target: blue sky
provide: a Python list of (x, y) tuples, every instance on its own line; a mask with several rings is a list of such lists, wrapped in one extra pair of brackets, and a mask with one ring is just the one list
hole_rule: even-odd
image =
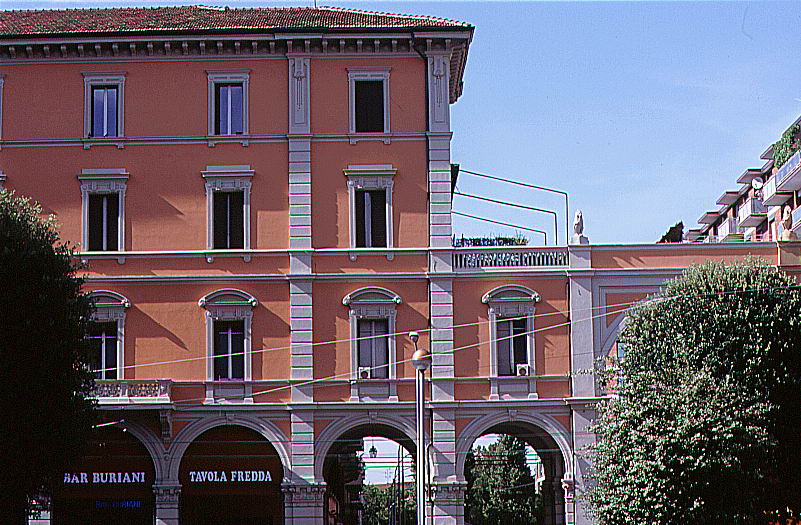
[[(674, 223), (681, 220), (690, 228), (725, 189), (733, 189), (742, 170), (762, 164), (758, 157), (801, 113), (801, 72), (797, 31), (801, 18), (801, 4), (795, 2), (353, 2), (319, 0), (320, 5), (442, 16), (470, 22), (477, 27), (467, 63), (464, 94), (452, 108), (453, 160), (465, 168), (569, 191), (571, 221), (574, 209), (583, 210), (586, 232), (592, 243), (654, 242)], [(516, 188), (463, 175), (458, 183), (461, 191), (558, 211), (560, 241), (564, 242), (564, 202), (561, 196)], [(456, 197), (455, 210), (552, 232), (553, 219), (546, 214), (518, 210)], [(172, 5), (202, 2), (30, 2), (0, 0), (2, 9), (139, 5)], [(454, 231), (468, 235), (510, 233), (514, 230), (455, 216)], [(314, 5), (310, 2), (263, 3), (203, 1), (238, 7), (258, 5)], [(541, 235), (531, 234), (532, 243), (541, 243)]]

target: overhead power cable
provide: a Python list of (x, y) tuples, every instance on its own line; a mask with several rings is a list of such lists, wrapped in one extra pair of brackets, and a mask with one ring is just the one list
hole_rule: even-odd
[(546, 213), (553, 215), (554, 223), (554, 237), (558, 239), (558, 228), (557, 224), (558, 216), (554, 211), (536, 207), (503, 201), (491, 198), (476, 195), (462, 192), (457, 190), (453, 192), (453, 194), (470, 198), (503, 205), (517, 208)]
[(532, 232), (540, 233), (544, 235), (544, 244), (547, 245), (547, 232), (540, 230), (522, 226), (504, 222), (485, 218), (464, 213), (456, 211), (452, 211), (452, 214), (487, 222), (501, 225)]
[[(565, 232), (566, 237), (565, 242), (568, 242), (567, 235), (568, 237), (570, 229), (569, 224), (569, 195), (567, 192), (553, 188), (536, 185), (515, 180), (459, 168), (461, 173), (462, 172), (479, 177), (490, 179), (502, 182), (520, 186), (549, 192), (563, 195), (565, 199), (565, 223), (566, 227)], [(558, 239), (554, 242), (558, 244)]]

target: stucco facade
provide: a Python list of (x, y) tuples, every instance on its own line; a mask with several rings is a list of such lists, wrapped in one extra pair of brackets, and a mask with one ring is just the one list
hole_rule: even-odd
[[(97, 453), (76, 469), (122, 473), (95, 493), (91, 474), (73, 473), (49, 516), (52, 523), (71, 523), (65, 515), (83, 505), (119, 505), (119, 501), (137, 501), (146, 522), (164, 525), (204, 523), (197, 510), (210, 501), (234, 514), (251, 505), (252, 522), (297, 525), (335, 523), (329, 502), (331, 461), (349, 439), (379, 434), (411, 447), (415, 440), (413, 346), (407, 334), (414, 330), (433, 355), (426, 406), (431, 472), (428, 494), (432, 525), (464, 525), (464, 458), (477, 437), (494, 431), (518, 435), (537, 450), (547, 474), (543, 489), (548, 525), (590, 523), (577, 499), (586, 482), (588, 463), (584, 450), (594, 439), (587, 430), (602, 392), (588, 370), (614, 346), (627, 306), (649, 295), (691, 263), (756, 255), (779, 265), (778, 245), (756, 242), (747, 244), (457, 248), (451, 246), (450, 104), (458, 99), (472, 26), (422, 17), (343, 27), (133, 29), (63, 32), (52, 28), (81, 10), (35, 30), (9, 25), (0, 38), (0, 185), (37, 200), (60, 220), (62, 237), (76, 244), (85, 267), (86, 289), (97, 297), (97, 323), (115, 323), (102, 341), (111, 347), (96, 394), (108, 423), (99, 440), (120, 453)], [(358, 82), (381, 82), (383, 130), (358, 131)], [(218, 247), (220, 195), (229, 195), (227, 225), (242, 237), (240, 246)], [(383, 361), (364, 366), (361, 330), (370, 328), (386, 346), (369, 355)], [(113, 136), (95, 136), (99, 110), (117, 125)], [(359, 246), (367, 223), (382, 230), (378, 246)], [(112, 249), (89, 250), (87, 243), (100, 234)], [(362, 198), (382, 214), (380, 221), (363, 211)], [(508, 339), (521, 342), (514, 355), (503, 357)], [(221, 108), (234, 113), (241, 121), (220, 118)], [(220, 133), (219, 122), (238, 128), (235, 133)], [(231, 208), (243, 219), (234, 229)], [(783, 262), (798, 263), (786, 248)], [(330, 11), (307, 10), (324, 18)]]

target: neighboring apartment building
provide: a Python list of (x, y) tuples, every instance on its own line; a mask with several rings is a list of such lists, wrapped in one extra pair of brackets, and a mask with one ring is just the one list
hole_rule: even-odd
[(61, 220), (63, 237), (78, 244), (96, 309), (91, 335), (97, 345), (97, 398), (105, 420), (88, 455), (66, 476), (38, 521), (59, 524), (109, 523), (178, 525), (358, 523), (358, 467), (351, 461), (364, 436), (384, 436), (412, 450), (415, 439), (411, 330), (433, 354), (426, 407), (431, 472), (427, 497), (433, 525), (464, 524), (464, 460), (475, 439), (490, 432), (515, 434), (537, 450), (546, 477), (541, 485), (548, 525), (590, 523), (576, 497), (585, 486), (589, 463), (583, 450), (595, 439), (587, 429), (603, 391), (588, 370), (614, 349), (627, 306), (659, 290), (663, 282), (694, 262), (750, 256), (799, 264), (791, 246), (772, 243), (452, 248), (449, 105), (459, 98), (473, 27), (433, 17), (392, 15), (332, 8), (232, 9), (193, 7), (0, 12), (0, 184), (38, 201)]
[(760, 157), (766, 162), (759, 168), (747, 168), (736, 181), (740, 184), (739, 190), (726, 190), (716, 202), (718, 209), (706, 212), (697, 220), (702, 227), (688, 231), (687, 240), (694, 242), (742, 242), (780, 240), (784, 230), (785, 214), (789, 214), (793, 232), (798, 232), (801, 227), (801, 169), (801, 154), (798, 150), (801, 137), (801, 117), (792, 124), (778, 144), (786, 142), (784, 157), (775, 162), (774, 144), (770, 146)]

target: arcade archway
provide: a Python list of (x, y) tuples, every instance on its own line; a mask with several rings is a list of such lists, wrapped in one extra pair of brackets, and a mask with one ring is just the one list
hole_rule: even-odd
[(182, 486), (180, 502), (180, 521), (182, 525), (281, 525), (283, 521), (283, 501), (281, 485), (284, 475), (282, 463), (275, 447), (256, 431), (238, 425), (226, 425), (212, 428), (202, 433), (186, 448), (179, 469), (179, 480)]
[[(329, 442), (322, 469), (326, 487), (324, 523), (328, 525), (359, 525), (365, 522), (363, 514), (365, 502), (364, 495), (365, 485), (370, 484), (387, 493), (387, 513), (402, 518), (405, 507), (404, 502), (408, 487), (413, 487), (414, 479), (413, 453), (414, 441), (403, 432), (383, 422), (356, 425)], [(380, 479), (372, 479), (368, 469), (375, 469), (389, 476), (383, 484)], [(381, 441), (398, 444), (390, 451), (381, 445)], [(393, 520), (390, 515), (390, 523), (400, 523), (400, 519)], [(377, 440), (380, 447), (374, 447)]]
[(94, 431), (87, 454), (75, 466), (71, 472), (64, 473), (63, 479), (52, 495), (51, 525), (104, 525), (116, 523), (130, 525), (149, 525), (153, 523), (154, 508), (153, 485), (155, 478), (155, 470), (151, 456), (143, 444), (129, 432), (114, 427), (103, 427)]

